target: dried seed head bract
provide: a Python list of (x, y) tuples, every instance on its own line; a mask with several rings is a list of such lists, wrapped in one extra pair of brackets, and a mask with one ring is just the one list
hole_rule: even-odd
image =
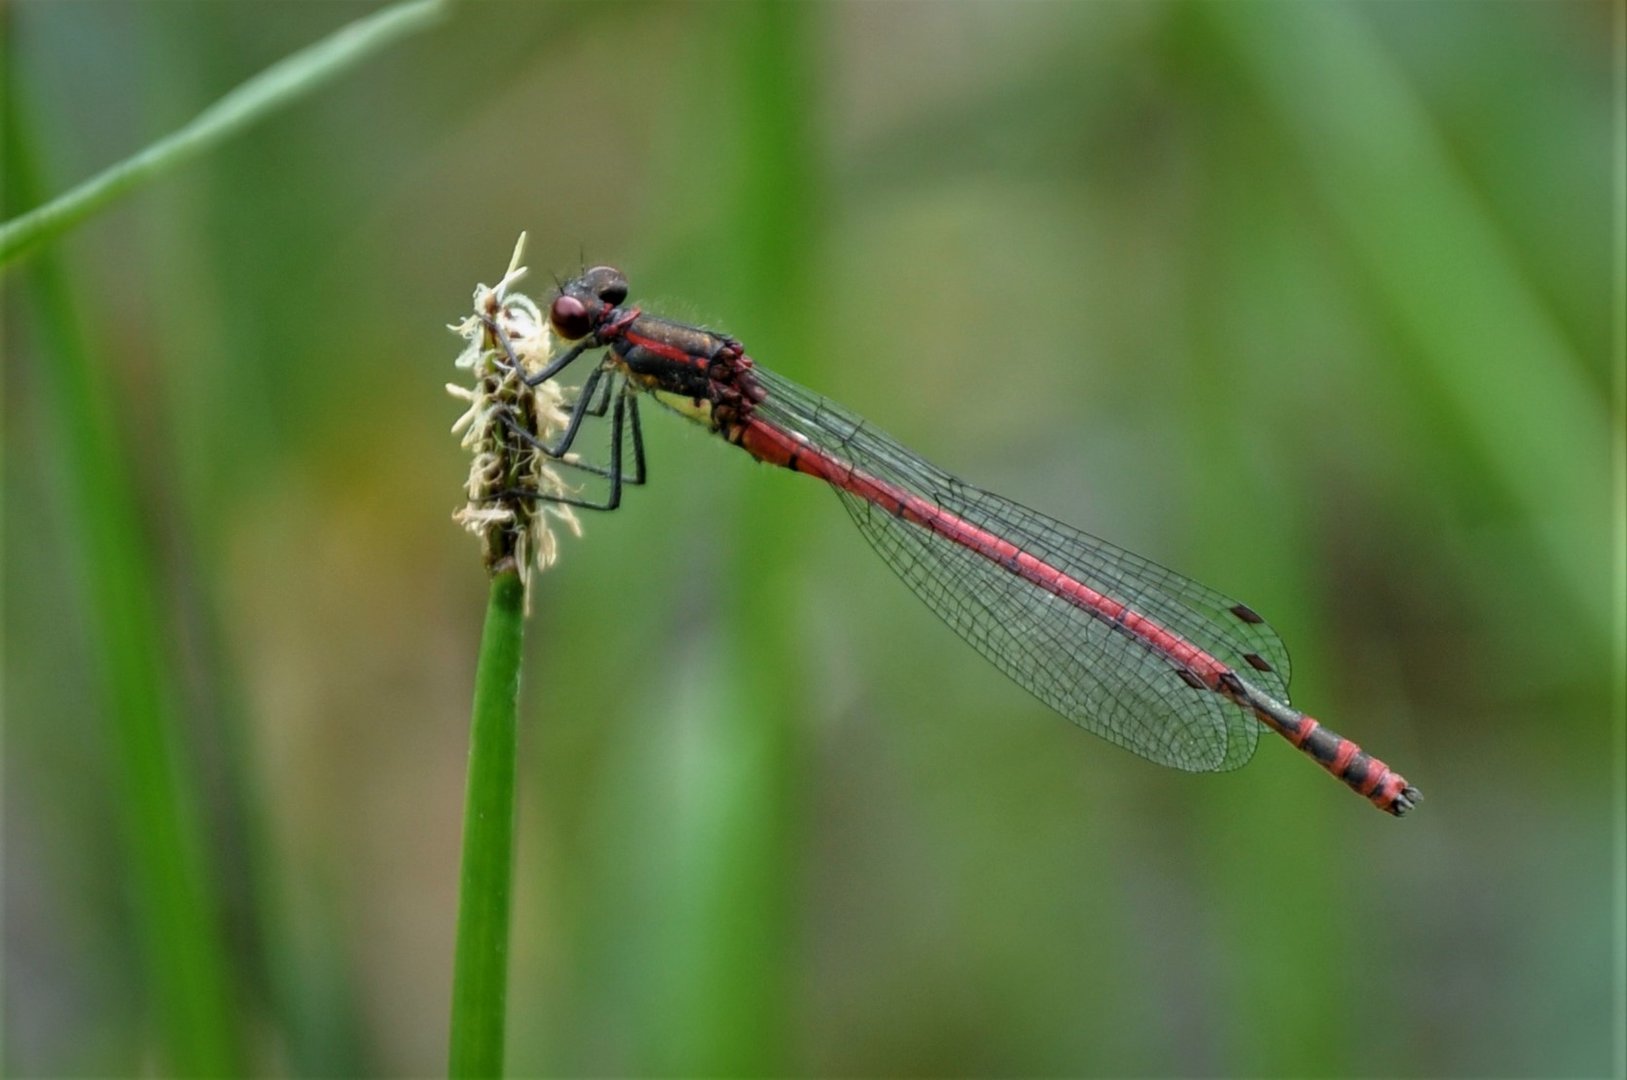
[[(547, 569), (557, 558), (557, 540), (550, 523), (558, 521), (580, 536), (580, 523), (569, 507), (536, 496), (570, 494), (573, 490), (554, 467), (554, 462), (521, 432), (545, 443), (566, 427), (563, 390), (553, 380), (529, 387), (522, 376), (545, 366), (556, 343), (547, 320), (532, 299), (510, 289), (527, 271), (519, 264), (526, 237), (522, 232), (507, 271), (496, 286), (479, 285), (474, 292), (474, 313), (448, 328), (469, 342), (454, 363), (473, 374), (473, 386), (447, 384), (448, 392), (469, 406), (450, 429), (473, 455), (466, 487), (467, 503), (453, 514), (454, 520), (481, 539), (487, 570), (496, 573), (513, 565), (524, 585), (529, 613), (532, 569)], [(515, 370), (492, 326), (507, 338), (521, 369)]]

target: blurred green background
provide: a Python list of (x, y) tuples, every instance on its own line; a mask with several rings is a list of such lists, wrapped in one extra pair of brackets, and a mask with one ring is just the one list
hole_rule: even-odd
[[(828, 493), (647, 410), (651, 484), (587, 526), (537, 587), (525, 678), (508, 1067), (516, 1074), (1602, 1075), (1621, 1068), (1620, 776), (1619, 369), (1611, 36), (1623, 15), (1601, 2), (469, 5), (4, 272), (4, 1069), (14, 1075), (164, 1073), (203, 1061), (270, 1074), (432, 1074), (444, 1068), (469, 696), (486, 586), (475, 544), (449, 521), (467, 465), (451, 436), (454, 322), (528, 229), (534, 293), (587, 260), (619, 264), (646, 308), (728, 329), (762, 362), (853, 407), (943, 466), (1233, 593), (1268, 615), (1295, 653), (1295, 701), (1405, 771), (1428, 799), (1408, 820), (1387, 820), (1270, 738), (1244, 772), (1199, 778), (1157, 768), (1079, 732), (999, 676), (893, 580)], [(373, 9), (332, 3), (15, 3), (3, 6), (9, 217), (152, 142), (261, 68)], [(166, 848), (143, 823), (169, 820), (179, 839)]]

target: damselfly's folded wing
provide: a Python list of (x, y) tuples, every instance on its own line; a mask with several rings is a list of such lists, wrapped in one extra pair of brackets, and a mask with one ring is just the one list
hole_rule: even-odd
[[(1182, 678), (1177, 666), (1142, 639), (966, 547), (833, 485), (861, 532), (886, 562), (935, 613), (1009, 677), (1072, 722), (1153, 762), (1188, 771), (1220, 771), (1238, 767), (1251, 757), (1261, 727), (1251, 714), (1208, 689), (1196, 689)], [(757, 369), (768, 398), (755, 407), (757, 414), (873, 477), (926, 499), (1139, 613), (1224, 663), (1246, 671), (1251, 681), (1286, 702), (1289, 660), (1279, 636), (1237, 601), (1148, 560), (948, 475), (848, 411), (779, 376)]]

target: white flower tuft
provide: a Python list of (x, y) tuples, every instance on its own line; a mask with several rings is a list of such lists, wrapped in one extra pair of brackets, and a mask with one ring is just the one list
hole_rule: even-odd
[[(532, 571), (545, 569), (557, 559), (558, 544), (550, 522), (561, 522), (579, 537), (581, 523), (570, 507), (537, 496), (574, 494), (549, 457), (519, 432), (547, 443), (566, 427), (565, 392), (552, 380), (530, 387), (522, 376), (545, 367), (557, 342), (535, 301), (510, 289), (527, 271), (519, 264), (526, 238), (522, 232), (506, 273), (495, 286), (479, 285), (473, 294), (474, 313), (448, 328), (468, 341), (454, 364), (473, 373), (474, 386), (447, 384), (447, 392), (469, 406), (450, 429), (472, 453), (465, 505), (453, 513), (454, 520), (481, 539), (487, 567), (494, 573), (512, 564), (524, 584), (529, 613)], [(521, 367), (516, 371), (492, 326), (507, 340)]]

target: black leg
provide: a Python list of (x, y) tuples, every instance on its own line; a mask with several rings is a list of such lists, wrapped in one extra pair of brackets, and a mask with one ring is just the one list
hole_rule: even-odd
[[(593, 394), (607, 370), (601, 366), (595, 368), (585, 381), (572, 405), (566, 429), (552, 447), (541, 442), (509, 420), (510, 428), (548, 456), (560, 459), (569, 451), (586, 416), (602, 417), (616, 388), (616, 380), (606, 380), (598, 403), (592, 403)], [(585, 343), (576, 347), (534, 378), (525, 376), (526, 385), (535, 386), (581, 354), (587, 346)], [(519, 361), (506, 334), (487, 316), (485, 322), (502, 345), (512, 370), (521, 370)], [(603, 470), (588, 466), (588, 470), (604, 476)]]
[[(607, 411), (612, 393), (616, 386), (616, 380), (610, 380), (605, 382), (598, 402), (588, 407), (585, 415), (596, 417), (604, 417)], [(573, 402), (571, 406), (572, 411), (576, 409), (577, 403)]]
[[(509, 431), (536, 450), (569, 466), (602, 475), (609, 475), (603, 468), (576, 461), (564, 460), (578, 436), (583, 419), (589, 415), (603, 415), (589, 403), (606, 370), (598, 367), (589, 377), (571, 410), (566, 427), (554, 445), (550, 446), (539, 439), (515, 417), (512, 409), (506, 409), (499, 415)], [(608, 401), (617, 379), (604, 380), (608, 391), (601, 395), (601, 405)]]
[(522, 380), (529, 386), (535, 386), (555, 376), (590, 348), (596, 347), (594, 340), (590, 337), (578, 343), (534, 375), (525, 375), (523, 366), (514, 351), (507, 335), (490, 315), (482, 313), (481, 318), (483, 323), (501, 345), (511, 369), (521, 374)]
[(638, 398), (636, 393), (625, 394), (627, 403), (633, 448), (634, 467), (633, 476), (627, 478), (627, 484), (644, 485), (646, 478), (646, 461), (642, 435), (641, 421), (638, 409)]
[[(644, 468), (641, 435), (637, 426), (636, 400), (624, 393), (615, 396), (611, 419), (612, 436), (610, 465), (606, 473), (610, 482), (608, 497), (601, 503), (570, 496), (531, 491), (512, 490), (499, 493), (494, 498), (527, 497), (556, 504), (595, 510), (615, 510), (619, 505), (623, 487), (622, 449), (624, 426), (627, 421), (627, 409), (631, 403), (634, 426), (635, 469), (637, 479), (629, 478), (629, 482), (642, 483)], [(510, 429), (537, 448), (545, 449), (539, 441), (518, 426), (509, 418)], [(577, 467), (597, 472), (595, 467), (579, 465)]]
[[(643, 486), (646, 478), (646, 462), (637, 394), (625, 391), (625, 385), (612, 378), (604, 383), (611, 389), (602, 396), (601, 403), (608, 403), (613, 392), (619, 391), (618, 408), (624, 400), (626, 409), (625, 424), (631, 427), (633, 466), (631, 475), (622, 473), (622, 483)], [(567, 460), (555, 454), (528, 430), (509, 412), (505, 411), (501, 416), (503, 422), (512, 434), (534, 448), (557, 458), (562, 466), (603, 477), (612, 477), (612, 469), (578, 460)], [(612, 422), (612, 456), (613, 468), (616, 458), (615, 444), (623, 441)]]
[[(587, 378), (572, 409), (566, 428), (554, 445), (550, 447), (534, 437), (529, 432), (511, 424), (511, 429), (519, 433), (536, 448), (552, 458), (562, 458), (570, 449), (575, 440), (585, 416), (590, 414), (593, 395), (606, 371), (604, 367), (596, 367)], [(612, 379), (609, 383), (614, 384), (616, 380)], [(602, 411), (594, 415), (603, 415)]]

